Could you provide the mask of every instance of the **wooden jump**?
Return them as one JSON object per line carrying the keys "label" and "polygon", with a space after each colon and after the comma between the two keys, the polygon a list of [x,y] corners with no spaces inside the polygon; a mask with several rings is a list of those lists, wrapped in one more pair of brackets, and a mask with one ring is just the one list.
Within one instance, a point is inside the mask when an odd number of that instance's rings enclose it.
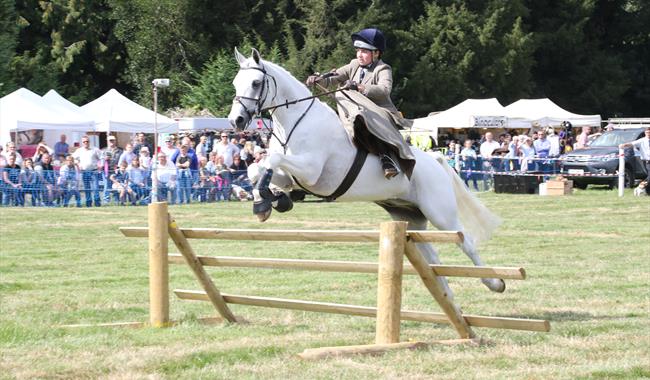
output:
{"label": "wooden jump", "polygon": [[[343,304],[264,297],[238,295],[222,293],[225,303],[252,306],[296,310],[367,317],[376,317],[377,308]],[[477,315],[463,314],[464,318],[469,326],[477,327],[546,332],[550,331],[550,323],[545,320],[481,316]],[[412,311],[408,310],[401,310],[401,320],[408,321],[423,322],[443,324],[452,324],[444,313]],[[174,289],[174,293],[179,299],[201,301],[210,301],[204,291]]]}
{"label": "wooden jump", "polygon": [[[279,259],[271,258],[257,258],[222,256],[199,256],[198,259],[203,266],[274,269],[297,270],[331,272],[364,273],[377,273],[378,263],[366,262],[322,260]],[[524,268],[498,267],[485,267],[427,264],[436,276],[457,277],[490,278],[524,280],[526,276]],[[170,264],[186,264],[181,254],[170,253],[168,259]],[[410,264],[404,264],[403,275],[418,275],[417,271]]]}
{"label": "wooden jump", "polygon": [[[332,347],[305,350],[300,356],[304,358],[317,358],[358,353],[379,353],[396,349],[410,349],[429,346],[423,342],[400,343],[400,324],[401,320],[451,324],[457,331],[461,339],[454,342],[475,344],[479,341],[471,327],[481,327],[545,332],[550,330],[550,322],[543,320],[484,316],[463,314],[445,287],[444,276],[514,279],[523,280],[527,276],[523,268],[454,266],[427,263],[416,248],[415,243],[427,242],[450,243],[462,243],[464,236],[458,231],[414,231],[406,229],[407,222],[384,222],[378,230],[337,231],[333,230],[275,230],[196,228],[180,228],[167,212],[167,203],[160,202],[149,204],[149,227],[121,227],[120,231],[127,237],[149,237],[150,307],[150,326],[161,327],[173,325],[169,318],[169,277],[168,264],[186,263],[191,268],[203,290],[173,290],[180,299],[211,302],[220,316],[219,321],[238,322],[228,305],[233,304],[370,317],[377,318],[375,344],[343,347]],[[267,297],[237,295],[222,293],[205,271],[204,266],[301,270],[329,272],[376,273],[378,278],[377,307],[373,307]],[[360,243],[379,242],[379,259],[377,263],[356,261],[308,260],[216,256],[197,256],[187,239],[336,242]],[[401,310],[402,275],[419,275],[427,289],[441,307],[442,313]],[[167,241],[171,238],[180,254],[169,254]],[[404,264],[404,256],[410,263]]]}
{"label": "wooden jump", "polygon": [[[367,243],[378,242],[380,237],[380,231],[358,230],[287,230],[241,229],[197,228],[181,228],[180,230],[186,238],[191,239],[247,240],[264,241],[301,241],[324,242],[352,242]],[[416,231],[408,230],[407,235],[407,240],[415,242],[459,243],[463,242],[463,233],[456,231]],[[119,227],[120,232],[127,237],[145,238],[149,236],[147,227]]]}

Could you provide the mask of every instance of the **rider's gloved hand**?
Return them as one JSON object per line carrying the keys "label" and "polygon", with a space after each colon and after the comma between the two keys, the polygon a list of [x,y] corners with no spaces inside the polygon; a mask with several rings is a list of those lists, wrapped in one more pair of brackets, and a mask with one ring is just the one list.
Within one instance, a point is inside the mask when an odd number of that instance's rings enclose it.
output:
{"label": "rider's gloved hand", "polygon": [[358,91],[358,83],[357,83],[354,81],[349,80],[347,81],[346,82],[344,88],[349,90]]}
{"label": "rider's gloved hand", "polygon": [[309,76],[308,77],[305,83],[306,85],[311,87],[312,86],[321,78],[319,73],[315,73]]}

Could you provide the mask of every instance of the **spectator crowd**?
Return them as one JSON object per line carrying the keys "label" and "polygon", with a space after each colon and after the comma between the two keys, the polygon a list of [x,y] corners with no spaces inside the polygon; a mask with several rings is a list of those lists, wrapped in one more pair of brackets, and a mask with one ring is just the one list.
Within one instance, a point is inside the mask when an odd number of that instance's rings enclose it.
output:
{"label": "spectator crowd", "polygon": [[107,146],[102,149],[92,146],[89,136],[82,136],[80,147],[70,147],[64,134],[53,148],[41,142],[32,157],[22,157],[13,142],[7,143],[4,151],[0,145],[0,197],[3,206],[23,206],[29,201],[32,206],[57,206],[98,207],[104,204],[141,205],[150,203],[155,196],[158,200],[179,203],[250,200],[252,187],[247,174],[248,168],[262,159],[266,153],[264,141],[258,133],[238,133],[223,131],[215,138],[207,133],[196,137],[170,135],[164,138],[159,151],[155,152],[143,133],[138,133],[133,141],[118,147],[116,136],[107,136]]}
{"label": "spectator crowd", "polygon": [[532,126],[529,134],[514,135],[510,133],[502,133],[496,139],[493,133],[488,131],[478,139],[467,139],[462,142],[450,139],[444,152],[450,165],[460,169],[460,174],[467,186],[471,181],[474,189],[478,191],[478,181],[482,180],[486,189],[490,186],[488,182],[494,173],[503,173],[507,172],[552,174],[560,172],[560,156],[575,149],[585,148],[588,144],[591,133],[591,127],[584,127],[574,142],[570,124],[564,124],[561,130],[557,132],[551,127],[543,128],[538,124]]}
{"label": "spectator crowd", "polygon": [[[28,199],[32,206],[56,206],[67,207],[71,205],[91,207],[104,204],[135,205],[149,204],[154,197],[174,204],[252,199],[252,185],[248,177],[248,168],[264,158],[266,143],[258,133],[238,133],[223,131],[214,135],[207,132],[198,136],[167,135],[156,153],[142,132],[122,147],[118,146],[116,137],[109,134],[105,148],[92,147],[88,136],[81,137],[81,147],[70,147],[64,134],[52,148],[41,142],[32,157],[22,157],[13,141],[6,144],[5,151],[0,145],[0,197],[3,206],[24,206]],[[557,132],[552,128],[533,125],[528,134],[503,133],[495,137],[490,130],[477,139],[467,139],[463,141],[449,140],[444,148],[436,148],[445,154],[450,165],[457,168],[466,185],[478,190],[478,182],[482,180],[484,189],[488,189],[493,174],[504,172],[553,174],[559,172],[559,157],[575,148],[587,147],[591,133],[590,127],[583,127],[575,141],[569,124]],[[435,150],[433,140],[414,137],[410,143],[424,150]]]}

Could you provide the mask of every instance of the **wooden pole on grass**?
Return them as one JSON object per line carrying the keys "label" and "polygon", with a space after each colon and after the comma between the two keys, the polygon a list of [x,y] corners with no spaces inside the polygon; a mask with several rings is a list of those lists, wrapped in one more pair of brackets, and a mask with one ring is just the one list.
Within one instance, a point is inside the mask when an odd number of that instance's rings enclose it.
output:
{"label": "wooden pole on grass", "polygon": [[378,275],[377,310],[376,333],[376,344],[398,343],[400,339],[400,327],[403,259],[406,242],[406,234],[407,222],[385,222],[380,224],[380,237]]}
{"label": "wooden pole on grass", "polygon": [[148,205],[148,224],[149,228],[148,237],[149,271],[150,324],[154,327],[166,327],[169,323],[169,285],[168,262],[168,233],[167,218],[168,208],[166,202],[155,202]]}

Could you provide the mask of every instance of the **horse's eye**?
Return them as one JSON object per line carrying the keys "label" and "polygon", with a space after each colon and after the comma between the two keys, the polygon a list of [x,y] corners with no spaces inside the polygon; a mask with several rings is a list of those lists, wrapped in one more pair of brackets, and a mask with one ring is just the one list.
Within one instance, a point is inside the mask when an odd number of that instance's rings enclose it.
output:
{"label": "horse's eye", "polygon": [[256,89],[260,87],[261,83],[261,81],[257,80],[255,80],[254,82],[253,80],[252,87]]}

